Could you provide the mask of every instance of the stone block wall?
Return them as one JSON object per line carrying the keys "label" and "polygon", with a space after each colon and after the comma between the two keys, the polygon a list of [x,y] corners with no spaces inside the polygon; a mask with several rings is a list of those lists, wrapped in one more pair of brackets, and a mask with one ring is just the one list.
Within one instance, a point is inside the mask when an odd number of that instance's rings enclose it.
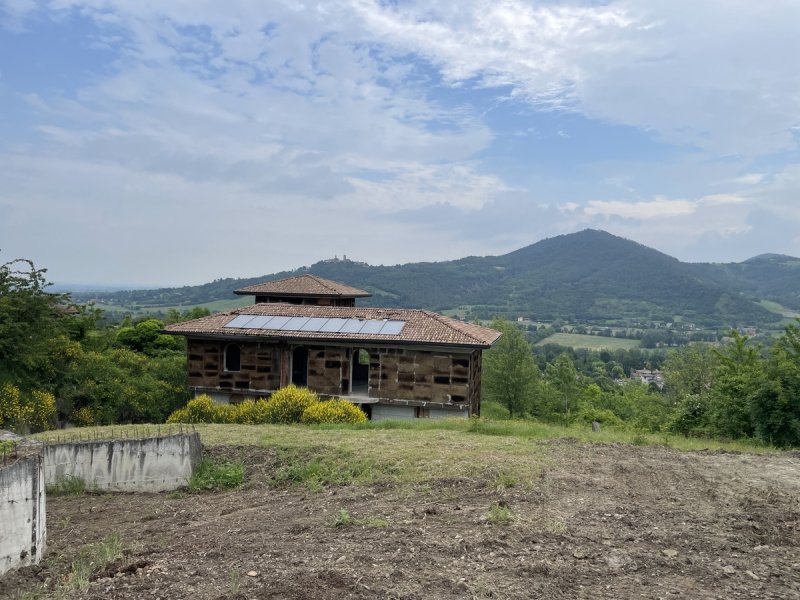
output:
{"label": "stone block wall", "polygon": [[326,346],[308,346],[308,387],[318,393],[326,395],[337,396],[346,394],[349,390],[350,364],[350,355],[346,348]]}
{"label": "stone block wall", "polygon": [[[331,346],[304,344],[308,351],[308,387],[319,394],[331,396],[347,396],[351,388],[351,361],[357,350],[362,349],[369,353],[368,396],[378,400],[396,400],[466,406],[473,415],[479,410],[481,351],[455,351],[420,349],[412,347]],[[284,369],[284,384],[288,383],[288,362],[294,345],[241,342],[241,371],[232,373],[224,371],[224,354],[225,342],[215,341],[189,340],[188,383],[190,387],[240,394],[237,399],[271,392],[281,388],[281,370]]]}
{"label": "stone block wall", "polygon": [[187,384],[190,388],[218,388],[232,391],[263,390],[274,390],[280,388],[280,355],[278,346],[256,343],[245,343],[239,344],[241,351],[241,367],[239,372],[227,372],[224,368],[224,351],[226,343],[215,341],[188,340]]}
{"label": "stone block wall", "polygon": [[376,360],[371,361],[370,370],[370,397],[403,399],[445,403],[461,403],[468,402],[470,398],[470,354],[466,354],[412,349],[389,349],[377,349]]}

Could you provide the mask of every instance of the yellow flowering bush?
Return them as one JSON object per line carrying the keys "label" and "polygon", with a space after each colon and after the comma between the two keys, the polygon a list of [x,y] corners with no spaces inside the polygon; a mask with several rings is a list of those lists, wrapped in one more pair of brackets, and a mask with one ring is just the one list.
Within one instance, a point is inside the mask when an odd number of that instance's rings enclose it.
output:
{"label": "yellow flowering bush", "polygon": [[186,406],[173,412],[167,419],[166,423],[227,423],[230,406],[216,403],[210,396],[204,394],[196,397],[189,401]]}
{"label": "yellow flowering bush", "polygon": [[30,395],[28,402],[29,413],[28,416],[28,423],[33,430],[46,430],[52,428],[52,423],[56,414],[56,401],[54,395],[50,392],[39,390],[34,390]]}
{"label": "yellow flowering bush", "polygon": [[84,427],[91,426],[96,424],[96,418],[91,408],[87,406],[84,406],[72,412],[70,419],[74,424],[80,427]]}
{"label": "yellow flowering bush", "polygon": [[22,394],[17,386],[6,382],[0,388],[0,426],[21,431],[27,430],[36,431],[51,429],[56,413],[56,404],[54,396],[48,392],[40,390],[35,390],[29,394]]}
{"label": "yellow flowering bush", "polygon": [[319,402],[317,395],[313,392],[306,388],[300,388],[294,385],[289,385],[277,391],[266,401],[265,414],[266,422],[276,424],[299,423],[304,411],[309,407]]}
{"label": "yellow flowering bush", "polygon": [[9,383],[5,383],[0,388],[0,426],[10,427],[14,426],[18,423],[21,413],[20,392],[17,387]]}
{"label": "yellow flowering bush", "polygon": [[245,424],[338,423],[356,423],[366,421],[366,415],[356,406],[347,400],[337,399],[321,402],[315,393],[307,389],[290,385],[277,391],[268,399],[248,399],[233,405],[215,403],[209,395],[201,395],[189,401],[186,406],[173,412],[167,419],[167,423],[226,423]]}
{"label": "yellow flowering bush", "polygon": [[228,406],[228,422],[240,424],[260,424],[267,423],[268,414],[267,401],[263,399],[246,399],[240,403]]}
{"label": "yellow flowering bush", "polygon": [[307,424],[332,423],[356,423],[365,422],[367,418],[364,412],[354,404],[346,400],[340,399],[334,399],[310,405],[303,413],[301,418],[301,422]]}

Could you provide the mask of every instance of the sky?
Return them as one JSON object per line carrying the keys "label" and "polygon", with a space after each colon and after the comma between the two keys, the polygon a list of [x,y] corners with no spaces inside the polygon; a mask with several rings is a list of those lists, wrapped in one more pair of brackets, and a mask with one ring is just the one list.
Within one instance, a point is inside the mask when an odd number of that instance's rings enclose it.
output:
{"label": "sky", "polygon": [[0,0],[0,263],[19,257],[30,258],[57,283],[152,286],[197,284],[223,277],[255,277],[337,256],[381,265],[506,253],[545,238],[589,228],[602,229],[652,247],[685,261],[736,262],[768,251],[800,256],[800,3],[796,0],[644,0],[572,1],[468,0],[448,1],[112,0]]}

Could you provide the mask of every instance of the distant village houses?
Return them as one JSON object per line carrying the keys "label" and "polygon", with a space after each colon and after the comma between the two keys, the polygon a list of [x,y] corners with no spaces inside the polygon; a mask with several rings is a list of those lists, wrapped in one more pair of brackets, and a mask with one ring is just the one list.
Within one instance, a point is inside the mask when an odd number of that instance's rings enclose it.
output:
{"label": "distant village houses", "polygon": [[639,369],[641,370],[632,370],[630,378],[630,381],[633,381],[648,385],[651,384],[655,384],[661,390],[664,386],[663,372],[658,370]]}

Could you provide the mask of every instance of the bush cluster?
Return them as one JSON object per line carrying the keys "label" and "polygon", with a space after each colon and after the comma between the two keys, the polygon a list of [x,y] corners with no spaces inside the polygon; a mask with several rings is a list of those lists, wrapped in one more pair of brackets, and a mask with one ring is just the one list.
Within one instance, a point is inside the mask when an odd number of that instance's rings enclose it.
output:
{"label": "bush cluster", "polygon": [[167,423],[221,423],[244,424],[280,424],[303,423],[309,424],[328,423],[358,423],[366,420],[366,415],[356,406],[347,400],[335,399],[321,402],[316,394],[307,389],[291,385],[277,391],[268,399],[248,399],[238,404],[229,405],[216,403],[209,395],[198,396],[188,402],[186,406],[173,412],[167,419]]}
{"label": "bush cluster", "polygon": [[0,388],[0,426],[17,431],[41,431],[53,428],[56,411],[56,402],[53,394],[38,389],[26,394],[21,392],[17,386],[6,382]]}
{"label": "bush cluster", "polygon": [[367,420],[365,413],[352,403],[346,400],[338,399],[333,399],[328,401],[315,403],[306,408],[301,417],[301,422],[307,424],[336,423],[359,423]]}

